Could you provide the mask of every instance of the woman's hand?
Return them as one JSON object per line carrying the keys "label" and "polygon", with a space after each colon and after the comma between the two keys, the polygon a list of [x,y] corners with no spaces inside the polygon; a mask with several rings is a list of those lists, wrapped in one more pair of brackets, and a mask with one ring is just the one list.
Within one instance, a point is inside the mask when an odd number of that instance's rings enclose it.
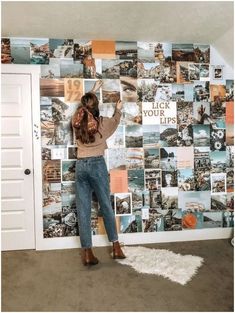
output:
{"label": "woman's hand", "polygon": [[102,86],[103,82],[102,80],[97,80],[99,81],[96,81],[91,91],[91,92],[96,93],[97,90]]}
{"label": "woman's hand", "polygon": [[119,101],[116,103],[116,108],[120,110],[122,109],[123,105],[121,100],[117,100]]}

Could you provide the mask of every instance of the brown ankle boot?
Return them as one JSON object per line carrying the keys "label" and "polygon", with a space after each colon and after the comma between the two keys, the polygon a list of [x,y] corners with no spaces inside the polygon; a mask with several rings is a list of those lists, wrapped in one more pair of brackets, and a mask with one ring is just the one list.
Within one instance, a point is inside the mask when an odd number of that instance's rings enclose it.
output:
{"label": "brown ankle boot", "polygon": [[116,242],[113,242],[113,259],[122,259],[126,258],[126,257],[123,252],[120,246],[120,244],[117,240]]}
{"label": "brown ankle boot", "polygon": [[98,264],[99,260],[95,257],[91,248],[84,248],[82,252],[82,261],[83,265],[87,266],[88,265],[94,265]]}

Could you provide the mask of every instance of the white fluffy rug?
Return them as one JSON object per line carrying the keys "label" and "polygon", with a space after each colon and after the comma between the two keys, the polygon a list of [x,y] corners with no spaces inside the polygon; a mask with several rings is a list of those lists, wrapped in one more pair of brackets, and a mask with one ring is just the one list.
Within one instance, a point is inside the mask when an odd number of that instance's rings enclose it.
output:
{"label": "white fluffy rug", "polygon": [[122,248],[127,258],[125,259],[116,260],[121,264],[128,265],[134,268],[137,272],[151,274],[160,275],[182,285],[184,285],[197,273],[197,269],[201,266],[203,262],[203,258],[197,256],[189,255],[185,255],[177,254],[168,250],[164,249],[155,249],[138,246],[136,247],[126,246]]}

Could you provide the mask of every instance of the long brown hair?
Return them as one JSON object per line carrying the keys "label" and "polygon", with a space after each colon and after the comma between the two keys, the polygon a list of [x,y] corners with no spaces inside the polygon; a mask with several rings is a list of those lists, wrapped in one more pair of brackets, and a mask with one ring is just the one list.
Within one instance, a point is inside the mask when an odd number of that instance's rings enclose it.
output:
{"label": "long brown hair", "polygon": [[[100,114],[99,109],[99,101],[95,94],[91,92],[89,92],[82,96],[81,100],[81,104],[82,106],[77,110],[82,110],[82,115],[81,119],[79,123],[79,127],[75,127],[75,133],[76,139],[80,140],[83,144],[87,144],[92,143],[95,141],[95,134],[100,131],[98,131],[99,123],[99,118]],[[88,119],[89,121],[91,116],[92,117],[92,121],[95,125],[95,130],[93,126],[92,132],[89,130],[88,125]],[[103,136],[100,133],[101,137]]]}

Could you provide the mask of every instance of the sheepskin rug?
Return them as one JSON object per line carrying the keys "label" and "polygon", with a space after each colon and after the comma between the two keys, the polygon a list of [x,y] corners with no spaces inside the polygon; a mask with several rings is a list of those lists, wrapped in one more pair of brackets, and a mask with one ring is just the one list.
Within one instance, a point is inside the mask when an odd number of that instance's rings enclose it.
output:
{"label": "sheepskin rug", "polygon": [[128,265],[134,268],[138,272],[142,273],[160,275],[173,281],[183,285],[187,284],[197,272],[198,268],[202,265],[204,259],[198,256],[188,255],[183,255],[175,253],[165,249],[156,249],[139,246],[131,247],[133,246],[126,246],[122,248],[126,256],[126,259],[117,259],[116,261],[124,265]]}

